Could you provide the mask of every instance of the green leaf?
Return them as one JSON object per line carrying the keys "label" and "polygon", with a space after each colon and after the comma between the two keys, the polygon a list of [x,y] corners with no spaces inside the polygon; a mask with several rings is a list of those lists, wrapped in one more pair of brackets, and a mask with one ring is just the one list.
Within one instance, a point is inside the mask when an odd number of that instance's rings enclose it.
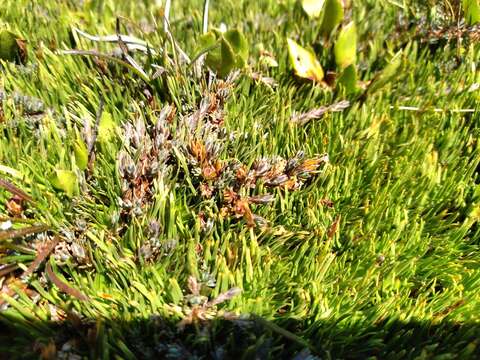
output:
{"label": "green leaf", "polygon": [[345,69],[350,65],[355,64],[356,60],[357,42],[357,38],[356,27],[353,21],[342,28],[342,29],[335,44],[334,49],[335,58],[337,66],[341,69]]}
{"label": "green leaf", "polygon": [[196,53],[195,57],[197,57],[201,54],[212,50],[219,42],[214,32],[210,31],[206,33],[199,37],[196,48]]}
{"label": "green leaf", "polygon": [[50,182],[56,189],[64,191],[68,197],[73,197],[74,194],[78,193],[78,180],[76,175],[73,171],[67,170],[61,170],[57,169],[54,174],[50,178]]}
{"label": "green leaf", "polygon": [[290,39],[287,39],[289,56],[292,65],[297,76],[319,82],[323,80],[324,74],[322,67],[312,52],[304,48],[299,45],[294,41]]}
{"label": "green leaf", "polygon": [[480,23],[480,1],[478,0],[463,0],[463,4],[465,15],[466,22],[470,25],[474,25],[478,23]]}
{"label": "green leaf", "polygon": [[226,76],[234,69],[236,62],[235,54],[231,46],[227,40],[223,39],[222,38],[220,50],[221,54],[221,60],[220,65],[217,70],[217,73],[222,77]]}
{"label": "green leaf", "polygon": [[234,67],[236,62],[235,57],[233,50],[229,44],[225,39],[221,38],[219,42],[220,46],[217,47],[209,51],[206,60],[206,64],[220,76],[226,76]]}
{"label": "green leaf", "polygon": [[174,278],[170,278],[169,281],[168,292],[170,296],[173,303],[176,304],[180,303],[180,302],[183,298],[183,294],[181,289],[176,279]]}
{"label": "green leaf", "polygon": [[73,146],[74,146],[74,151],[76,164],[79,169],[83,171],[87,168],[88,162],[88,151],[86,145],[81,138],[77,138]]}
{"label": "green leaf", "polygon": [[321,27],[321,31],[326,34],[330,34],[341,22],[344,16],[344,11],[343,4],[341,0],[326,0],[324,6],[322,22]]}
{"label": "green leaf", "polygon": [[24,62],[26,57],[25,42],[19,37],[7,30],[2,30],[4,31],[0,31],[0,60],[3,60],[13,62]]}
{"label": "green leaf", "polygon": [[326,0],[302,0],[301,4],[302,4],[303,9],[307,15],[314,18],[318,18],[320,15],[324,5],[325,1]]}
{"label": "green leaf", "polygon": [[222,77],[227,75],[236,68],[242,68],[247,64],[249,53],[248,43],[244,35],[239,31],[234,29],[223,33],[219,31],[213,30],[201,36],[199,40],[199,46],[197,46],[197,57],[203,53],[207,52],[206,63],[212,70],[216,71],[218,75]]}
{"label": "green leaf", "polygon": [[367,90],[368,93],[372,93],[382,87],[394,78],[398,73],[398,71],[402,63],[403,56],[402,55],[403,53],[401,49],[391,60],[389,64],[383,69],[383,71],[376,75],[369,86]]}
{"label": "green leaf", "polygon": [[97,141],[102,144],[108,144],[115,136],[117,127],[115,122],[111,114],[107,112],[103,112],[99,123],[98,130]]}
{"label": "green leaf", "polygon": [[338,81],[339,86],[344,88],[347,95],[350,94],[355,93],[357,89],[357,76],[356,69],[354,64],[351,65],[344,69]]}
{"label": "green leaf", "polygon": [[189,274],[197,278],[199,277],[197,258],[196,247],[197,245],[194,240],[189,240],[188,245],[186,257],[187,261],[186,267]]}
{"label": "green leaf", "polygon": [[220,40],[217,47],[209,51],[207,56],[206,59],[206,65],[218,73],[219,73],[220,70],[222,66],[221,40]]}
{"label": "green leaf", "polygon": [[229,30],[223,34],[224,37],[231,47],[236,57],[236,67],[240,68],[245,66],[248,60],[249,52],[248,42],[243,34],[239,30],[233,29]]}
{"label": "green leaf", "polygon": [[262,64],[263,64],[268,67],[278,67],[279,65],[277,61],[274,57],[263,55],[261,57],[260,55],[259,63]]}

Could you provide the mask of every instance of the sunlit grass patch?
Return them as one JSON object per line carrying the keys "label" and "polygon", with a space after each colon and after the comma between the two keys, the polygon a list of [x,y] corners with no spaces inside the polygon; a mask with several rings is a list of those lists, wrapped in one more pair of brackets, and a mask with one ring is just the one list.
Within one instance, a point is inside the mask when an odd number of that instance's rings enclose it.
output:
{"label": "sunlit grass patch", "polygon": [[[0,82],[0,318],[5,329],[0,332],[0,350],[9,357],[77,358],[297,358],[430,358],[474,358],[478,355],[479,267],[478,103],[479,91],[477,28],[444,4],[428,8],[414,2],[371,1],[351,2],[331,33],[323,30],[321,18],[308,17],[296,1],[210,2],[208,35],[203,35],[203,1],[174,1],[166,23],[164,6],[151,2],[107,1],[6,1],[0,13],[0,24],[26,42],[26,58],[1,63]],[[296,77],[287,38],[310,50],[322,67],[322,75]],[[356,47],[335,46],[340,29],[354,21]],[[355,86],[338,85],[350,66]],[[216,76],[208,67],[217,68],[221,76]]]}

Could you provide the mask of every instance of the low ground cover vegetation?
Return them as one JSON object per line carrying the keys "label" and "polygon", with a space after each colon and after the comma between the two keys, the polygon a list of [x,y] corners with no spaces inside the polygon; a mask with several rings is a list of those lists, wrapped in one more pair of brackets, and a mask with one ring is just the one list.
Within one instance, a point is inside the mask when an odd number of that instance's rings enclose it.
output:
{"label": "low ground cover vegetation", "polygon": [[480,8],[478,1],[375,1],[305,0],[219,1],[3,0],[0,13],[0,357],[53,359],[110,358],[222,359],[425,358],[475,358],[480,356],[480,267],[479,102],[480,86],[479,58]]}

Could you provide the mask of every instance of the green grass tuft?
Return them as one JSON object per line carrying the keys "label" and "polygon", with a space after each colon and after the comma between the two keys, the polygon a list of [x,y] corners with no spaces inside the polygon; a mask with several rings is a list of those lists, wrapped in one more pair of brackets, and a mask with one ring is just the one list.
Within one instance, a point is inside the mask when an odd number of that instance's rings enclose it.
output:
{"label": "green grass tuft", "polygon": [[[197,56],[203,28],[203,0],[173,1],[167,28],[160,1],[98,1],[4,0],[0,12],[0,26],[26,41],[24,64],[2,61],[0,68],[0,353],[7,358],[168,358],[260,359],[355,358],[478,358],[480,354],[480,254],[479,115],[478,28],[464,25],[456,7],[440,2],[357,1],[345,13],[345,22],[356,22],[358,89],[344,96],[342,90],[296,78],[288,60],[287,37],[313,49],[324,70],[336,70],[331,39],[321,32],[320,20],[308,18],[297,1],[211,1],[208,16],[210,28],[238,29],[248,41],[248,66],[243,69],[244,44],[229,76],[215,77],[204,64],[205,56]],[[126,34],[148,42],[147,51],[128,50],[129,42],[92,41],[73,29],[77,28],[95,36]]]}

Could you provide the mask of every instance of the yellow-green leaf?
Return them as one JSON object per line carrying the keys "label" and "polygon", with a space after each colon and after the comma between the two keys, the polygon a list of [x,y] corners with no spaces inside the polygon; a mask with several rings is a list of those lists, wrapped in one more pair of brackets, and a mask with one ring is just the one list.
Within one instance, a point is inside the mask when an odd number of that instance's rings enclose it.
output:
{"label": "yellow-green leaf", "polygon": [[474,222],[479,222],[480,220],[480,207],[478,204],[474,204],[471,209],[469,216],[470,219]]}
{"label": "yellow-green leaf", "polygon": [[297,76],[319,82],[323,80],[324,74],[322,67],[312,52],[304,48],[299,45],[294,41],[290,39],[287,39],[289,56],[292,65]]}
{"label": "yellow-green leaf", "polygon": [[301,4],[306,14],[311,17],[315,18],[319,17],[323,8],[325,1],[326,0],[302,0]]}
{"label": "yellow-green leaf", "polygon": [[111,114],[107,112],[104,112],[100,120],[98,128],[98,132],[97,139],[99,143],[107,144],[115,135],[116,129],[116,124]]}
{"label": "yellow-green leaf", "polygon": [[81,138],[77,138],[77,139],[74,144],[74,149],[75,159],[77,167],[81,170],[85,170],[87,168],[88,162],[88,151],[86,145]]}
{"label": "yellow-green leaf", "polygon": [[235,68],[243,68],[246,64],[248,59],[249,53],[248,43],[244,35],[240,31],[235,29],[227,31],[224,33],[214,29],[213,30],[203,35],[199,39],[199,46],[197,46],[197,56],[203,53],[207,52],[206,61],[207,66],[214,70],[222,77],[227,75]]}
{"label": "yellow-green leaf", "polygon": [[178,283],[175,278],[170,278],[169,281],[168,292],[170,296],[173,303],[176,304],[180,303],[180,302],[183,298],[183,294],[181,289]]}
{"label": "yellow-green leaf", "polygon": [[209,52],[209,56],[211,54],[216,46],[219,46],[218,41],[216,34],[212,31],[210,31],[200,36],[197,42],[196,50],[195,54],[196,53],[195,57],[197,57],[204,53]]}
{"label": "yellow-green leaf", "polygon": [[478,23],[480,23],[480,1],[478,0],[463,0],[463,4],[465,15],[466,22],[470,25],[474,25]]}
{"label": "yellow-green leaf", "polygon": [[352,22],[342,28],[334,47],[335,60],[337,65],[340,69],[344,69],[349,66],[356,63],[357,40],[356,25]]}
{"label": "yellow-green leaf", "polygon": [[326,0],[324,6],[322,22],[321,27],[322,32],[326,34],[330,34],[341,22],[344,16],[344,9],[342,0]]}
{"label": "yellow-green leaf", "polygon": [[26,57],[25,42],[21,38],[9,31],[5,30],[0,31],[0,60],[4,60],[12,62],[24,62]]}
{"label": "yellow-green leaf", "polygon": [[65,192],[67,196],[71,197],[78,192],[78,180],[76,175],[73,171],[67,170],[60,170],[58,168],[50,178],[50,182],[56,189],[61,190]]}
{"label": "yellow-green leaf", "polygon": [[236,62],[235,54],[230,44],[226,39],[222,39],[220,48],[221,58],[220,66],[217,69],[217,73],[222,77],[226,76],[232,71],[235,66]]}
{"label": "yellow-green leaf", "polygon": [[236,56],[236,66],[240,68],[244,66],[247,62],[249,53],[248,43],[244,35],[240,31],[236,29],[226,31],[223,35],[231,47]]}
{"label": "yellow-green leaf", "polygon": [[344,90],[347,95],[351,94],[356,92],[357,88],[357,78],[356,69],[354,64],[351,65],[344,69],[338,81],[338,83]]}
{"label": "yellow-green leaf", "polygon": [[197,246],[194,240],[189,240],[188,245],[186,257],[187,261],[186,267],[189,274],[190,274],[196,278],[200,277],[199,276],[197,260],[196,246]]}

